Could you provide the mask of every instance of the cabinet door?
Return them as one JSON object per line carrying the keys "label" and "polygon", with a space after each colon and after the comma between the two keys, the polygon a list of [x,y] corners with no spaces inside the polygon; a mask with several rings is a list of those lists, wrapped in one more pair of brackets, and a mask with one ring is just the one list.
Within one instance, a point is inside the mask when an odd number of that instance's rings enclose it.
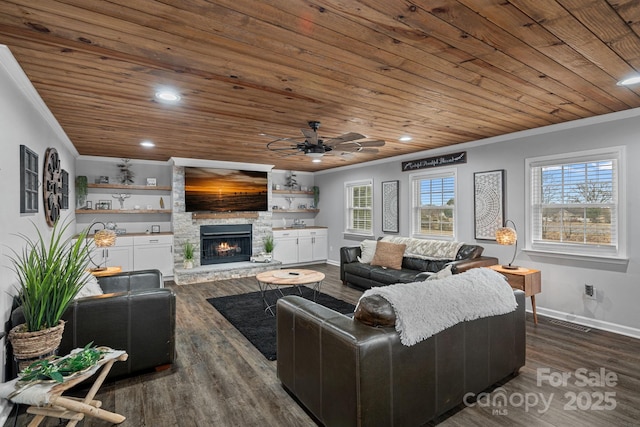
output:
{"label": "cabinet door", "polygon": [[318,233],[312,238],[314,239],[313,246],[313,260],[315,261],[322,260],[326,260],[328,257],[328,238],[326,232]]}
{"label": "cabinet door", "polygon": [[155,237],[149,236],[136,236],[134,243],[134,270],[157,269],[161,271],[164,276],[173,276],[173,267],[172,236],[159,236]]}
{"label": "cabinet door", "polygon": [[123,272],[133,271],[133,247],[130,246],[124,247],[113,246],[115,247],[103,248],[106,254],[107,262],[107,266],[120,266]]}
{"label": "cabinet door", "polygon": [[313,237],[307,234],[305,235],[301,235],[298,239],[298,262],[310,262],[314,260],[313,253]]}
{"label": "cabinet door", "polygon": [[273,259],[281,262],[284,264],[298,263],[298,239],[296,231],[288,231],[286,232],[280,231],[278,232],[274,232],[274,244]]}

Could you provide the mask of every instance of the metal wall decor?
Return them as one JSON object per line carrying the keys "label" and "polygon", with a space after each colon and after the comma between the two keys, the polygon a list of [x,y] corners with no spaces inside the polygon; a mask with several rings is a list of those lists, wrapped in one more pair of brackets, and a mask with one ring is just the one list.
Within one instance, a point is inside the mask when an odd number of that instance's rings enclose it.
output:
{"label": "metal wall decor", "polygon": [[484,240],[496,240],[495,235],[497,229],[503,225],[505,208],[504,189],[504,170],[497,170],[493,171],[474,173],[474,203],[475,225],[475,239]]}
{"label": "metal wall decor", "polygon": [[390,233],[399,233],[399,180],[389,181],[382,182],[382,231]]}
{"label": "metal wall decor", "polygon": [[38,189],[39,177],[38,168],[38,155],[34,152],[24,145],[20,145],[20,213],[34,213],[38,212],[38,202],[39,198]]}
{"label": "metal wall decor", "polygon": [[53,227],[60,215],[62,199],[62,173],[59,156],[55,148],[48,148],[45,154],[43,178],[43,189],[45,218],[48,225]]}

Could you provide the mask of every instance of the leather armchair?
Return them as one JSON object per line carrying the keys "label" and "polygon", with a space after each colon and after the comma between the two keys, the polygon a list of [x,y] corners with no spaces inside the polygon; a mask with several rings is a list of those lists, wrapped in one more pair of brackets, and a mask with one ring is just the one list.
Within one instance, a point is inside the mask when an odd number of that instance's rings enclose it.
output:
{"label": "leather armchair", "polygon": [[[63,319],[66,323],[58,354],[65,355],[75,348],[82,347],[91,342],[95,345],[102,345],[127,351],[129,356],[127,361],[114,364],[108,378],[123,376],[172,364],[175,359],[175,312],[176,308],[175,295],[172,290],[164,287],[161,271],[156,270],[122,273],[98,279],[104,294],[75,300],[64,313]],[[9,344],[7,363],[7,379],[13,378],[18,374]],[[12,311],[9,328],[24,322],[23,310],[19,307]]]}
{"label": "leather armchair", "polygon": [[478,393],[501,380],[514,374],[525,364],[525,297],[523,291],[514,291],[518,305],[515,312],[459,323],[411,347],[403,346],[394,327],[372,327],[308,300],[295,296],[287,296],[277,301],[277,375],[283,386],[325,426],[420,426],[462,403],[466,393]]}

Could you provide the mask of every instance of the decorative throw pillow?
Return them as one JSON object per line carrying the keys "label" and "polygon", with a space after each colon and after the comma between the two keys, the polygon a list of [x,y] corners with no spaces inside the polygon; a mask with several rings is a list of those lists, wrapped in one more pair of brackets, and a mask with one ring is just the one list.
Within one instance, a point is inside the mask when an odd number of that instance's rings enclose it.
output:
{"label": "decorative throw pillow", "polygon": [[361,254],[362,255],[358,257],[358,261],[362,263],[371,263],[375,253],[377,245],[377,241],[373,240],[363,240],[360,244]]}
{"label": "decorative throw pillow", "polygon": [[101,295],[104,293],[97,280],[97,278],[89,273],[85,273],[85,278],[88,274],[88,279],[86,283],[80,290],[76,296],[75,299],[83,298],[91,296]]}
{"label": "decorative throw pillow", "polygon": [[386,299],[379,295],[370,295],[361,297],[355,309],[354,318],[361,322],[370,326],[374,326],[391,327],[395,325],[396,317],[395,312],[391,304]]}
{"label": "decorative throw pillow", "polygon": [[426,280],[436,280],[445,278],[451,276],[453,274],[451,270],[453,265],[449,264],[442,269],[436,273],[429,276]]}
{"label": "decorative throw pillow", "polygon": [[376,246],[376,250],[371,264],[373,266],[380,266],[397,270],[401,269],[404,252],[406,248],[406,244],[397,244],[381,241],[379,241]]}

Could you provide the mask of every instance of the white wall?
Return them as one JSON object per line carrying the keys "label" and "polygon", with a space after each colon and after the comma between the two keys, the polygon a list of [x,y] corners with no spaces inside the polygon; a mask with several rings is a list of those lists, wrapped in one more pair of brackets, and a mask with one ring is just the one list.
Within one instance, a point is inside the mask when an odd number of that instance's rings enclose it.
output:
{"label": "white wall", "polygon": [[[20,177],[20,145],[24,144],[38,154],[39,171],[42,171],[45,152],[48,147],[56,148],[60,156],[61,167],[69,172],[71,183],[75,173],[74,157],[78,154],[33,87],[6,46],[0,45],[0,146],[2,155],[0,155],[0,176],[2,200],[0,204],[0,309],[4,321],[8,321],[16,278],[7,255],[12,253],[11,248],[21,249],[23,242],[16,234],[21,233],[31,237],[35,237],[34,223],[46,237],[50,229],[46,223],[41,198],[39,202],[39,212],[34,214],[21,214],[19,189]],[[62,211],[62,218],[76,219],[72,207],[75,196],[73,185],[70,185],[70,209]],[[5,342],[3,339],[0,343],[0,379],[4,379]],[[0,419],[8,407],[3,399],[0,408]],[[69,231],[70,236],[76,231],[73,223]]]}
{"label": "white wall", "polygon": [[[401,161],[412,160],[460,151],[467,151],[469,162],[457,166],[458,194],[456,201],[458,217],[458,240],[485,246],[485,255],[498,256],[502,262],[509,262],[513,252],[513,247],[504,247],[490,241],[475,241],[473,222],[473,173],[501,169],[506,170],[506,217],[517,223],[520,242],[524,242],[525,220],[525,158],[613,146],[625,146],[627,156],[626,179],[628,184],[627,199],[627,212],[634,212],[640,208],[640,194],[634,184],[640,181],[640,169],[636,166],[640,157],[640,119],[640,109],[618,113],[549,127],[426,152],[362,166],[325,171],[316,174],[315,182],[321,190],[320,210],[315,222],[329,225],[329,262],[338,263],[340,246],[357,246],[358,241],[344,239],[344,206],[343,185],[345,181],[374,178],[374,224],[376,237],[381,236],[381,181],[400,180],[400,235],[410,235],[410,213],[409,172],[401,172]],[[640,318],[636,304],[640,297],[640,267],[638,263],[640,254],[640,227],[631,214],[627,227],[628,253],[629,263],[625,266],[528,255],[519,249],[515,264],[542,270],[542,293],[535,298],[539,314],[544,314],[634,336],[640,337]],[[595,285],[597,292],[597,301],[584,299],[584,283]]]}

